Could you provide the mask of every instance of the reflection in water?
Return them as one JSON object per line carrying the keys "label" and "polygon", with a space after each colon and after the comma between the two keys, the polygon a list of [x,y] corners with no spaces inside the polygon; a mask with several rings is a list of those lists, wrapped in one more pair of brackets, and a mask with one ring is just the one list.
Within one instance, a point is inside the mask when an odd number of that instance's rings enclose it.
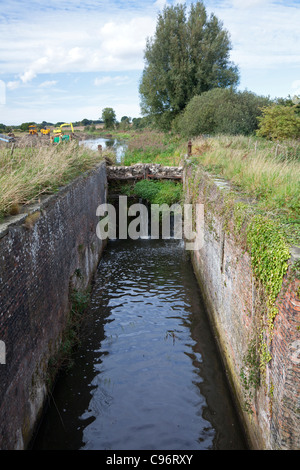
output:
{"label": "reflection in water", "polygon": [[98,149],[98,145],[101,145],[103,150],[108,149],[114,150],[116,155],[116,162],[120,164],[127,148],[127,147],[126,143],[121,141],[117,139],[109,138],[91,138],[93,139],[89,139],[78,142],[82,145],[83,145],[87,146],[93,150],[97,150]]}
{"label": "reflection in water", "polygon": [[75,356],[75,367],[59,380],[35,443],[34,449],[60,449],[135,450],[150,449],[163,450],[246,449],[245,445],[207,319],[198,287],[187,253],[181,241],[146,240],[110,242],[99,265],[92,291],[90,310],[83,328],[83,338],[81,346]]}

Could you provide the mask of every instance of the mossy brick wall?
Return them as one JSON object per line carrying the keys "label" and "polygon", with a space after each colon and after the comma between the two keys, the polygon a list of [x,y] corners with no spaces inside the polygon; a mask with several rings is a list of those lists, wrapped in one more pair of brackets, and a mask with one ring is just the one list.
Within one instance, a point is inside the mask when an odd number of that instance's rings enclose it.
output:
{"label": "mossy brick wall", "polygon": [[[292,256],[288,262],[288,269],[283,279],[281,291],[276,300],[277,311],[271,333],[267,328],[263,330],[268,342],[271,358],[264,366],[264,373],[260,369],[259,363],[255,365],[259,376],[259,384],[253,389],[250,399],[241,376],[241,372],[245,366],[245,357],[252,339],[261,332],[262,324],[266,324],[266,295],[254,275],[251,262],[251,255],[245,243],[245,238],[234,236],[234,228],[225,200],[231,189],[199,168],[196,172],[188,165],[185,170],[184,183],[187,203],[192,201],[204,204],[204,243],[200,251],[191,251],[191,259],[203,293],[215,335],[233,393],[249,439],[250,447],[254,449],[287,450],[300,448],[299,436],[300,414],[300,378],[299,374],[300,354],[299,322],[300,318],[299,279],[292,275]],[[249,403],[245,406],[247,399]]]}
{"label": "mossy brick wall", "polygon": [[73,182],[39,204],[29,208],[29,212],[10,218],[0,225],[0,338],[5,343],[6,353],[5,364],[0,364],[0,449],[24,449],[28,444],[40,415],[47,395],[47,368],[49,360],[57,351],[70,309],[70,288],[86,289],[97,266],[104,246],[96,234],[97,219],[96,214],[97,206],[106,201],[106,166],[102,162],[98,167],[84,174]]}

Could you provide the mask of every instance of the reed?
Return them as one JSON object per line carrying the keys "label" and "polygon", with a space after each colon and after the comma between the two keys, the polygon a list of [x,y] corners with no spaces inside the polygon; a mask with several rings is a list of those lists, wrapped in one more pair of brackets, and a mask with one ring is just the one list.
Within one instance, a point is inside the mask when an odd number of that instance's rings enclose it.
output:
{"label": "reed", "polygon": [[99,153],[78,145],[76,141],[68,143],[62,143],[55,146],[41,146],[29,148],[15,148],[13,152],[9,149],[4,148],[0,149],[0,216],[2,217],[12,213],[16,213],[22,205],[31,203],[37,200],[41,195],[54,193],[62,186],[67,184],[83,172],[92,168],[101,161],[102,157]]}

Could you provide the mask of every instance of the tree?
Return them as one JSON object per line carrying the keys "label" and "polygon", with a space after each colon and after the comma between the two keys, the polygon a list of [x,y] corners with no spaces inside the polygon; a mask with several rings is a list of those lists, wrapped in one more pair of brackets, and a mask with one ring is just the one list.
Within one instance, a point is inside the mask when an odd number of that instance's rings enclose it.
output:
{"label": "tree", "polygon": [[235,135],[239,134],[248,135],[253,133],[258,128],[258,117],[262,114],[261,107],[272,104],[269,98],[263,97],[247,91],[241,92],[237,92],[232,89],[226,89],[216,88],[196,96],[189,102],[181,116],[177,121],[176,130],[182,134],[189,137],[196,136],[202,134],[228,134]]}
{"label": "tree", "polygon": [[300,116],[296,112],[297,105],[293,106],[273,105],[275,106],[264,107],[262,111],[262,115],[259,119],[259,128],[256,132],[258,136],[266,137],[273,140],[295,139],[300,137]]}
{"label": "tree", "polygon": [[37,123],[33,122],[25,122],[27,123],[23,123],[20,125],[20,129],[23,131],[28,131],[30,125],[34,125]]}
{"label": "tree", "polygon": [[131,122],[131,117],[125,116],[124,115],[121,119],[120,124],[120,129],[124,130],[128,130],[130,128]]}
{"label": "tree", "polygon": [[107,107],[102,110],[102,119],[104,123],[104,127],[108,129],[111,128],[113,128],[116,122],[116,116],[115,111],[111,108]]}
{"label": "tree", "polygon": [[229,61],[229,55],[231,47],[228,32],[222,28],[222,24],[213,13],[209,18],[201,0],[190,6],[189,16],[186,12],[186,5],[167,6],[158,16],[158,20],[154,37],[147,40],[145,52],[145,64],[139,89],[141,97],[141,107],[143,114],[153,116],[159,127],[169,128],[172,121],[185,107],[192,97],[216,87],[222,88],[236,85],[238,81],[238,71],[236,66]]}
{"label": "tree", "polygon": [[90,125],[94,122],[93,121],[86,118],[85,118],[81,121],[81,125],[86,126]]}

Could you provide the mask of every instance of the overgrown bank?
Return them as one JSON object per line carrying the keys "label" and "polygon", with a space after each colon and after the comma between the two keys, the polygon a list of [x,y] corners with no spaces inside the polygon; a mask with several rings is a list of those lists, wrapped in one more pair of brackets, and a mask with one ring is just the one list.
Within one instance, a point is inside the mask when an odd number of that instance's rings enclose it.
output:
{"label": "overgrown bank", "polygon": [[84,172],[94,167],[102,160],[100,154],[85,147],[78,145],[78,142],[74,141],[71,143],[63,143],[56,146],[41,146],[11,149],[5,148],[0,148],[0,218],[9,214],[14,215],[20,211],[22,205],[31,203],[43,195],[50,194],[58,191],[60,187],[64,186]]}
{"label": "overgrown bank", "polygon": [[248,202],[248,211],[263,215],[278,223],[288,243],[293,244],[300,244],[300,143],[293,141],[280,143],[267,141],[253,137],[233,136],[219,136],[210,138],[198,138],[193,141],[193,149],[190,162],[195,167],[199,166],[211,174],[225,179],[231,183],[232,190],[237,191],[242,199]]}

